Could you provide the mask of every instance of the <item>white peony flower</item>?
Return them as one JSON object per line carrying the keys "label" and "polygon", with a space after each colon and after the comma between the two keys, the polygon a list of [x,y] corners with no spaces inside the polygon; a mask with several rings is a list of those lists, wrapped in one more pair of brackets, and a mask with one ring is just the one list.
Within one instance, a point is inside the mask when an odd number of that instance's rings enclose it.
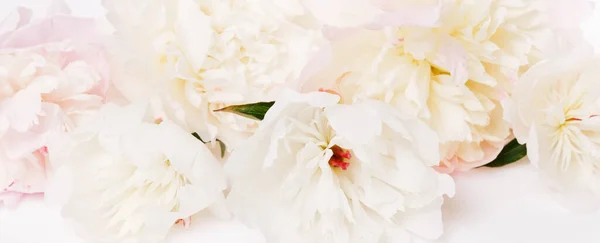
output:
{"label": "white peony flower", "polygon": [[175,223],[188,218],[204,209],[218,209],[226,184],[225,178],[220,165],[217,160],[204,144],[176,125],[166,120],[159,124],[143,121],[146,111],[144,105],[134,104],[123,108],[108,104],[103,107],[95,121],[73,132],[71,141],[61,145],[64,152],[51,158],[62,164],[47,194],[48,202],[61,203],[63,216],[75,222],[78,230],[85,237],[93,242],[117,243],[115,242],[140,243],[161,242]]}
{"label": "white peony flower", "polygon": [[510,101],[506,102],[507,118],[512,123],[514,134],[520,143],[527,143],[527,153],[531,162],[539,168],[544,178],[549,179],[554,189],[566,196],[567,206],[572,207],[598,208],[600,204],[600,131],[600,89],[600,57],[593,57],[574,52],[574,54],[541,63],[531,68],[516,85],[514,93]]}
{"label": "white peony flower", "polygon": [[439,162],[438,145],[435,133],[419,120],[408,118],[380,101],[366,101],[350,105],[338,104],[339,97],[325,92],[317,92],[302,94],[289,91],[283,93],[266,115],[255,134],[233,151],[225,166],[231,181],[231,190],[228,196],[228,201],[232,211],[237,217],[251,225],[260,226],[269,242],[307,243],[314,242],[348,243],[359,242],[414,242],[418,239],[435,239],[442,233],[441,206],[444,195],[453,196],[454,184],[451,178],[432,169]]}
{"label": "white peony flower", "polygon": [[[543,2],[520,0],[514,1],[496,0],[472,1],[455,0],[443,2],[439,25],[423,25],[387,26],[377,29],[362,29],[337,32],[331,46],[332,63],[308,81],[304,90],[315,90],[320,88],[333,89],[341,94],[345,102],[366,99],[377,99],[385,102],[404,112],[418,116],[425,121],[438,133],[441,144],[442,155],[440,169],[446,172],[465,170],[486,164],[495,158],[505,144],[510,133],[508,124],[502,120],[503,112],[501,102],[510,92],[512,86],[523,70],[538,60],[545,43],[552,27],[548,20],[549,12]],[[323,80],[334,81],[326,84]],[[362,50],[358,54],[353,50]]]}
{"label": "white peony flower", "polygon": [[294,87],[294,82],[299,78],[304,67],[323,42],[319,27],[311,18],[305,15],[302,7],[282,1],[266,0],[238,0],[228,1],[206,0],[142,0],[104,0],[104,5],[108,10],[108,17],[116,29],[113,55],[117,72],[115,78],[121,91],[131,100],[159,97],[159,104],[167,115],[190,131],[198,132],[206,142],[219,138],[231,148],[257,126],[255,121],[222,112],[212,112],[229,105],[273,100],[270,94],[283,86]]}

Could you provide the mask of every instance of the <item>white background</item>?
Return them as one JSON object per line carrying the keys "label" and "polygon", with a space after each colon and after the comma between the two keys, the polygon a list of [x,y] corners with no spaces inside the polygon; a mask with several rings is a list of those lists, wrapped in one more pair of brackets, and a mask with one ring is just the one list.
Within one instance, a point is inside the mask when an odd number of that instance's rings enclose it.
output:
{"label": "white background", "polygon": [[[499,169],[482,168],[456,176],[457,194],[444,205],[445,236],[439,242],[441,243],[600,243],[600,214],[579,215],[564,210],[554,201],[541,183],[537,180],[535,172],[527,162],[523,161],[519,163]],[[41,198],[32,198],[23,202],[19,207],[12,209],[0,208],[0,243],[40,243],[44,242],[77,243],[85,242],[74,234],[72,227],[59,216],[58,212],[50,209],[43,204]],[[192,224],[192,229],[185,231],[179,230],[171,235],[168,243],[193,243],[197,242],[216,243],[264,243],[261,234],[249,229],[236,222],[218,221],[211,218]],[[15,7],[20,5],[32,8],[37,15],[43,14],[50,0],[0,0],[0,21]],[[102,15],[104,11],[99,4],[100,0],[70,0],[69,3],[75,15],[96,17]],[[600,8],[591,20],[583,24],[586,36],[594,45],[600,51]]]}

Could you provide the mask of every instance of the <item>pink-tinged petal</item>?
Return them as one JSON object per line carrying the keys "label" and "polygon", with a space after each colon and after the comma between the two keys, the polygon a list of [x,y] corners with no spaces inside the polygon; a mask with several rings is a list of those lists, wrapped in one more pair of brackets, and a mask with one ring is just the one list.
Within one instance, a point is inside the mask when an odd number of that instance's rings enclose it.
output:
{"label": "pink-tinged petal", "polygon": [[103,49],[97,48],[92,49],[88,49],[85,53],[79,53],[81,59],[86,61],[90,65],[94,67],[99,74],[101,79],[94,87],[88,91],[88,93],[97,95],[105,98],[110,86],[110,66],[107,60],[106,55]]}
{"label": "pink-tinged petal", "polygon": [[37,122],[37,116],[41,109],[41,97],[40,93],[33,90],[24,90],[17,93],[9,102],[7,106],[5,111],[5,115],[11,126],[14,129],[21,132],[26,131]]}
{"label": "pink-tinged petal", "polygon": [[476,160],[463,158],[459,157],[458,150],[450,152],[451,156],[441,160],[439,165],[434,167],[438,172],[446,174],[451,174],[458,171],[465,171],[485,165],[496,159],[498,155],[506,144],[510,142],[513,138],[512,136],[500,142],[481,142],[476,149],[484,155],[480,157],[482,158]]}
{"label": "pink-tinged petal", "polygon": [[338,27],[350,27],[361,26],[372,22],[378,14],[379,15],[384,12],[369,0],[303,0],[304,5],[318,20],[327,25]]}
{"label": "pink-tinged petal", "polygon": [[345,38],[351,37],[356,34],[362,29],[360,28],[340,28],[329,26],[324,26],[322,31],[324,36],[328,39],[332,41],[339,40],[341,40]]}
{"label": "pink-tinged petal", "polygon": [[7,157],[2,158],[3,163],[2,168],[4,175],[3,183],[10,182],[6,185],[2,185],[1,192],[12,192],[30,194],[43,192],[45,188],[47,159],[46,153],[44,153],[45,147],[43,147],[35,151],[29,153],[28,156],[23,156],[20,158],[14,160]]}
{"label": "pink-tinged petal", "polygon": [[50,6],[47,11],[47,16],[50,16],[60,14],[64,14],[66,15],[71,14],[71,10],[70,9],[64,0],[52,0],[52,2]]}
{"label": "pink-tinged petal", "polygon": [[[110,66],[107,60],[104,48],[97,45],[84,44],[74,46],[74,49],[61,53],[63,71],[67,72],[68,77],[69,85],[63,85],[61,92],[53,92],[52,96],[66,97],[70,94],[79,93],[83,92],[100,96],[105,97],[110,85]],[[83,80],[76,80],[79,78],[83,78]],[[71,91],[65,93],[66,89]],[[74,76],[68,74],[75,74]]]}
{"label": "pink-tinged petal", "polygon": [[58,83],[57,77],[45,76],[41,76],[32,81],[28,87],[18,92],[10,99],[4,102],[8,102],[2,115],[6,117],[11,124],[11,127],[17,131],[22,132],[26,131],[31,127],[38,124],[38,114],[39,116],[42,108],[42,94],[47,93],[55,89]]}
{"label": "pink-tinged petal", "polygon": [[454,172],[454,168],[456,168],[458,164],[458,159],[456,156],[452,156],[454,157],[448,159],[444,159],[441,161],[439,166],[435,166],[433,167],[437,172],[445,174],[450,174]]}
{"label": "pink-tinged petal", "polygon": [[5,151],[5,155],[8,159],[15,160],[22,158],[27,156],[45,144],[45,137],[41,134],[37,134],[29,132],[15,132],[14,130],[10,130],[5,133],[0,141],[0,149]]}
{"label": "pink-tinged petal", "polygon": [[5,132],[0,140],[0,150],[3,150],[5,155],[10,159],[15,160],[26,157],[33,152],[46,145],[46,136],[59,128],[62,121],[60,114],[59,108],[57,105],[49,104],[42,104],[41,107],[38,119],[38,123],[34,126],[30,127],[27,131],[20,132],[16,130],[10,129]]}
{"label": "pink-tinged petal", "polygon": [[305,87],[304,83],[311,77],[320,71],[324,68],[331,62],[333,53],[330,45],[324,45],[320,50],[307,64],[304,68],[299,78],[300,81],[298,89]]}
{"label": "pink-tinged petal", "polygon": [[33,14],[32,10],[23,7],[19,7],[16,11],[12,12],[9,16],[0,22],[0,43],[2,43],[5,38],[15,30],[22,27],[30,22]]}
{"label": "pink-tinged petal", "polygon": [[456,84],[461,85],[465,83],[469,79],[468,65],[468,61],[467,52],[464,48],[461,43],[449,36],[444,36],[438,43],[438,47],[436,55],[430,61],[441,68],[451,73],[452,79]]}
{"label": "pink-tinged petal", "polygon": [[97,30],[95,24],[95,20],[87,18],[75,17],[63,15],[59,15],[25,26],[9,34],[0,44],[0,48],[24,48],[36,46],[44,44],[63,41],[68,39],[73,40],[93,40],[97,35]]}
{"label": "pink-tinged petal", "polygon": [[41,106],[41,111],[38,117],[39,121],[37,125],[32,127],[27,131],[32,132],[39,134],[47,133],[51,133],[62,129],[61,124],[64,124],[65,120],[64,114],[61,109],[59,105],[53,103],[43,102]]}
{"label": "pink-tinged petal", "polygon": [[477,167],[482,166],[494,160],[498,155],[501,151],[505,143],[493,144],[485,142],[480,145],[484,155],[482,159],[476,161],[468,162],[460,161],[456,166],[455,170],[458,171],[466,171]]}
{"label": "pink-tinged petal", "polygon": [[95,95],[85,94],[77,94],[66,98],[59,101],[53,102],[58,105],[59,105],[64,113],[69,114],[73,113],[84,112],[87,110],[97,110],[102,106],[103,102],[103,97]]}
{"label": "pink-tinged petal", "polygon": [[438,22],[442,6],[441,2],[437,1],[429,4],[421,4],[418,6],[410,6],[398,7],[391,9],[375,18],[373,25],[390,26],[415,26],[430,27],[435,26]]}
{"label": "pink-tinged petal", "polygon": [[[9,120],[3,112],[0,112],[0,138],[10,127],[10,122]],[[5,103],[0,103],[0,111],[5,111],[8,104],[8,102],[3,102]]]}
{"label": "pink-tinged petal", "polygon": [[4,205],[5,206],[9,208],[13,208],[17,206],[20,202],[28,197],[38,197],[44,193],[40,192],[30,193],[12,192],[8,191],[6,192],[0,192],[0,206]]}
{"label": "pink-tinged petal", "polygon": [[23,196],[24,195],[23,193],[8,191],[0,191],[0,205],[3,205],[7,207],[12,207],[16,206]]}
{"label": "pink-tinged petal", "polygon": [[107,63],[103,60],[90,59],[91,63],[86,60],[80,60],[75,58],[83,58],[83,56],[73,57],[73,60],[68,60],[66,65],[63,69],[64,79],[55,90],[50,93],[47,93],[43,95],[44,100],[52,102],[67,98],[70,96],[81,94],[94,94],[101,97],[104,97],[107,89],[108,80],[100,76],[97,67],[93,66],[95,60],[100,64],[105,64]]}
{"label": "pink-tinged petal", "polygon": [[549,8],[550,20],[551,26],[558,29],[580,29],[580,24],[593,15],[596,4],[594,1],[586,0],[546,0],[546,3]]}
{"label": "pink-tinged petal", "polygon": [[29,194],[40,193],[44,192],[46,186],[45,185],[47,177],[46,170],[46,159],[39,156],[35,154],[36,160],[27,161],[23,161],[21,166],[20,171],[16,171],[15,184],[7,190],[10,191]]}

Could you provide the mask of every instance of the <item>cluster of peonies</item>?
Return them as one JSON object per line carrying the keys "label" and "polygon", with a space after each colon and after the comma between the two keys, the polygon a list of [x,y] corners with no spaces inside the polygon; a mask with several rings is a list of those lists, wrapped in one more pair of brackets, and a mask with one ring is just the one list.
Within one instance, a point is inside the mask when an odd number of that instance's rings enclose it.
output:
{"label": "cluster of peonies", "polygon": [[593,57],[577,26],[592,6],[587,0],[126,0],[102,0],[114,33],[102,33],[94,19],[73,17],[64,3],[56,1],[47,18],[36,20],[29,9],[20,8],[0,24],[0,203],[11,205],[24,195],[40,193],[60,205],[64,216],[75,221],[79,233],[94,242],[160,243],[175,225],[189,226],[193,217],[207,213],[222,217],[236,217],[250,226],[260,228],[269,242],[303,243],[425,242],[442,236],[442,203],[454,194],[453,172],[469,170],[493,162],[511,139],[525,145],[529,159],[569,202],[585,202],[585,208],[600,207],[600,57]]}

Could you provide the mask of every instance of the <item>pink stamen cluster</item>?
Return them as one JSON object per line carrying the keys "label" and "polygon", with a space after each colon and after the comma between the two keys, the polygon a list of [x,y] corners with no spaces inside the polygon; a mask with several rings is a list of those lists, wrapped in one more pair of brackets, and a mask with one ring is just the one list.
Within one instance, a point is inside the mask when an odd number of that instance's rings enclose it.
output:
{"label": "pink stamen cluster", "polygon": [[38,150],[38,151],[41,155],[45,157],[46,156],[48,156],[48,150],[47,146],[44,146],[39,149]]}
{"label": "pink stamen cluster", "polygon": [[342,148],[337,145],[335,145],[330,149],[333,151],[333,155],[331,157],[329,161],[330,166],[334,167],[338,167],[342,169],[343,170],[347,170],[350,164],[347,160],[351,159],[351,152]]}

